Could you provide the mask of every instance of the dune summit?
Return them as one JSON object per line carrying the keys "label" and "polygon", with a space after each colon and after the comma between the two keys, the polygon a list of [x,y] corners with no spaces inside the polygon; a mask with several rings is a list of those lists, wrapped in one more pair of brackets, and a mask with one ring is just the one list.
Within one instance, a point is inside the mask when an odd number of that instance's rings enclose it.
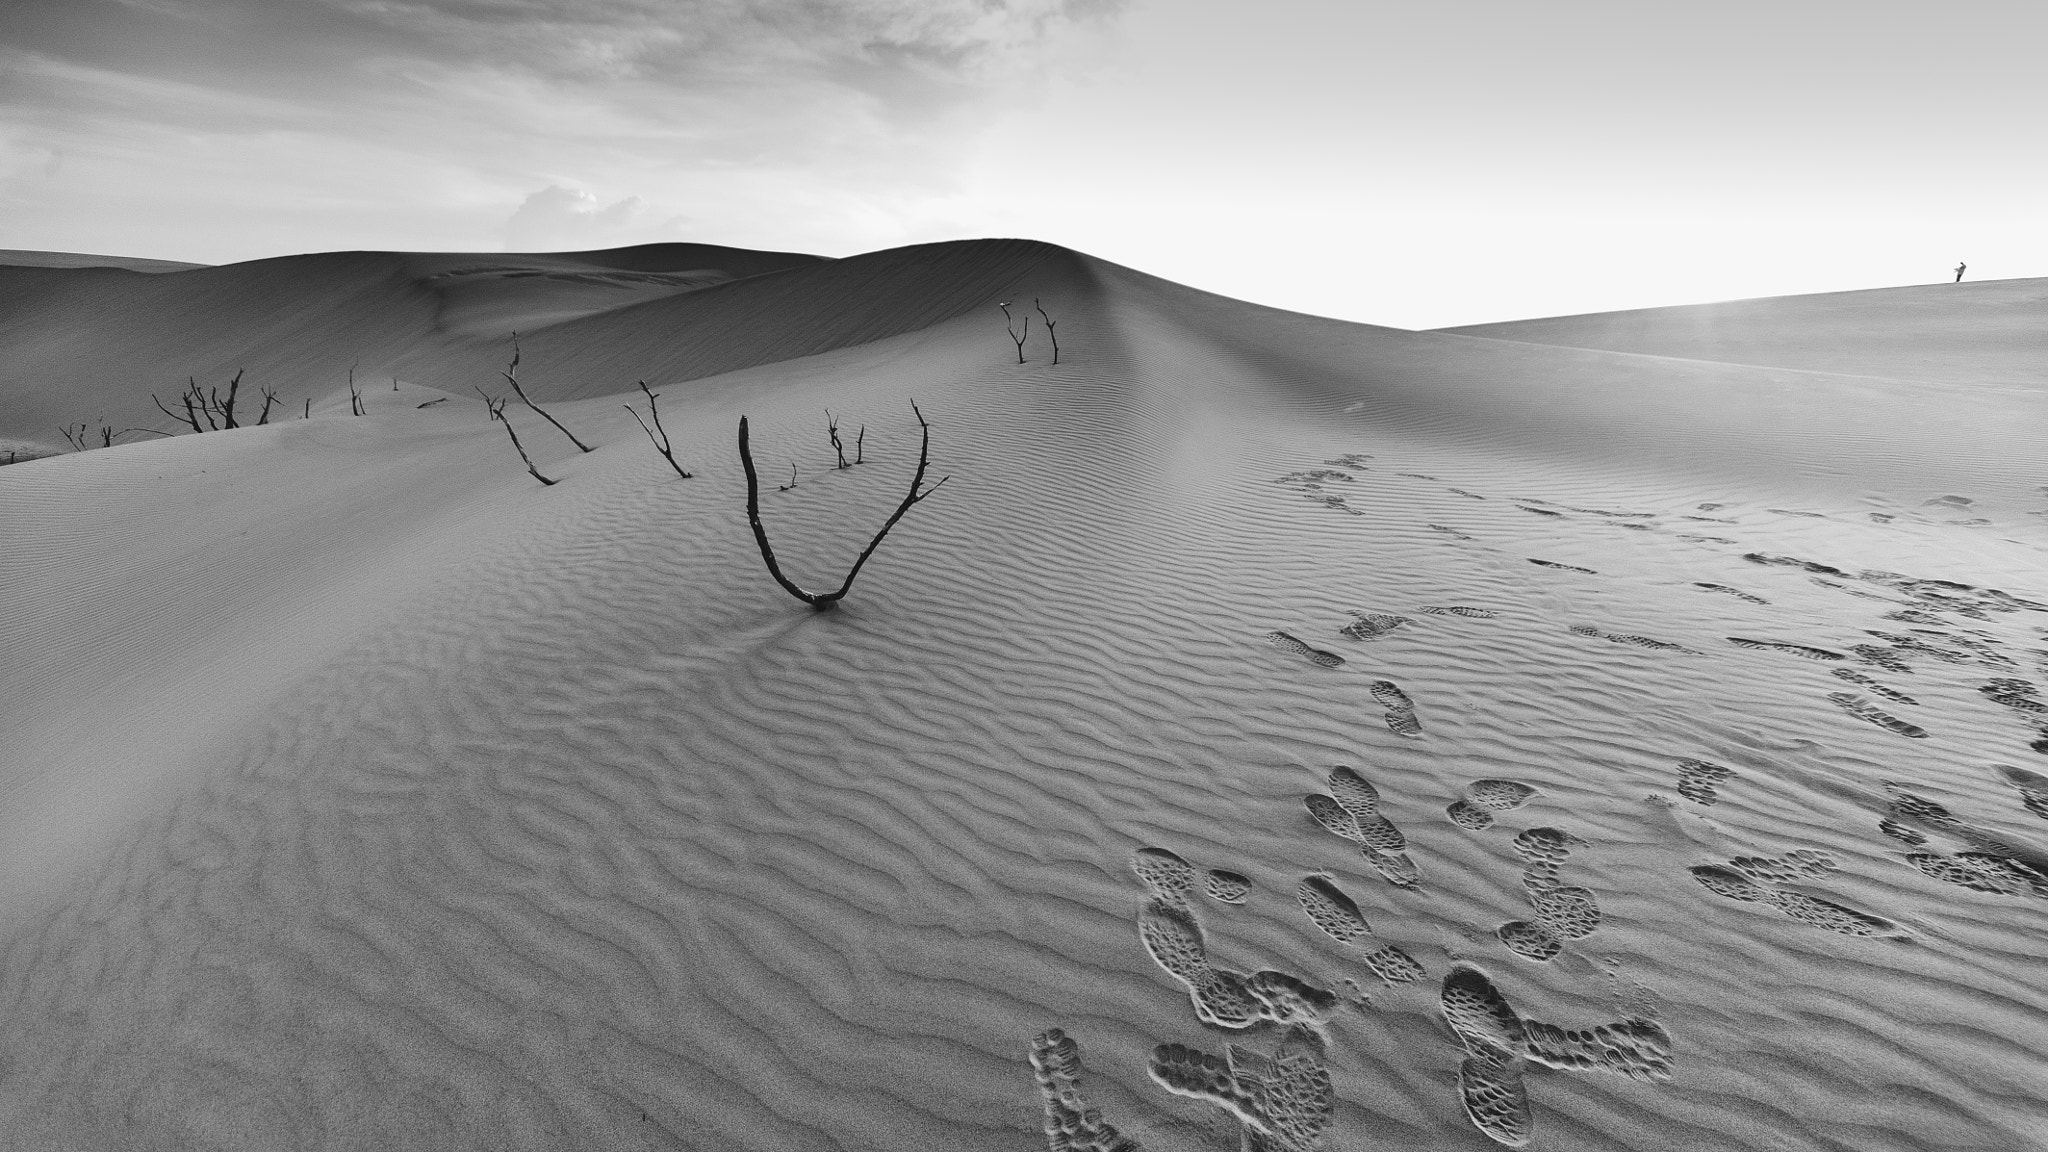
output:
{"label": "dune summit", "polygon": [[[55,257],[0,266],[0,431],[20,453],[61,449],[57,424],[168,425],[150,401],[233,375],[279,395],[269,423],[42,458],[0,469],[0,915],[0,1129],[21,1149],[1149,1149],[2038,1149],[2048,1133],[2048,476],[2033,281],[1746,303],[1702,326],[1680,317],[1581,317],[1424,334],[1265,310],[1034,241],[967,241],[835,259],[690,246],[542,255],[326,254],[184,270]],[[837,609],[815,613],[775,586],[750,531],[735,426],[748,417],[766,530],[795,583],[831,588],[907,491],[921,438],[911,401],[930,423],[933,494],[904,515]],[[515,329],[526,393],[595,450],[585,453],[514,397],[503,413],[552,486],[534,482],[476,389],[501,397]],[[648,443],[643,379],[658,401],[684,479]],[[999,303],[1034,321],[1019,364]]]}

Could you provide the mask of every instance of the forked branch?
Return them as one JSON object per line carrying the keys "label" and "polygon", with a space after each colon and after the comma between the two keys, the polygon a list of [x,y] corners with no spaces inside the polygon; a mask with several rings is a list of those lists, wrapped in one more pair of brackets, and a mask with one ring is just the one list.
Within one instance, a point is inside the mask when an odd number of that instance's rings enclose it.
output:
{"label": "forked branch", "polygon": [[1055,331],[1056,323],[1044,310],[1038,299],[1034,296],[1034,307],[1038,312],[1042,320],[1048,336],[1051,340],[1053,353],[1052,362],[1056,366],[1059,362],[1059,347]]}
{"label": "forked branch", "polygon": [[479,394],[485,399],[490,417],[502,423],[506,429],[516,449],[532,475],[544,485],[554,485],[557,481],[547,477],[538,470],[524,449],[509,420],[503,415],[504,400],[492,398],[478,387]]}
{"label": "forked branch", "polygon": [[588,453],[594,450],[591,446],[586,445],[550,414],[541,409],[531,401],[524,392],[516,376],[516,371],[520,361],[520,353],[517,341],[516,332],[512,334],[514,353],[507,370],[501,373],[524,403],[531,409],[545,418],[566,436],[583,452]]}
{"label": "forked branch", "polygon": [[658,395],[650,391],[643,379],[637,383],[649,401],[653,425],[651,429],[631,405],[624,405],[635,417],[657,449],[681,478],[687,479],[693,476],[675,460],[669,438],[661,424],[656,403]]}
{"label": "forked branch", "polygon": [[1003,302],[998,305],[1005,316],[1006,322],[1006,329],[1017,349],[1018,363],[1026,363],[1022,347],[1028,338],[1030,317],[1028,313],[1024,317],[1023,330],[1022,335],[1017,331],[1008,309],[1008,302]]}
{"label": "forked branch", "polygon": [[831,608],[848,593],[858,573],[888,533],[912,506],[938,490],[949,476],[942,479],[927,490],[921,488],[928,465],[929,426],[913,401],[912,406],[922,431],[920,457],[907,495],[860,554],[837,590],[827,593],[809,593],[786,577],[780,570],[760,517],[758,479],[750,451],[748,421],[744,415],[740,419],[738,441],[747,483],[747,509],[751,528],[770,574],[784,590],[819,611]]}

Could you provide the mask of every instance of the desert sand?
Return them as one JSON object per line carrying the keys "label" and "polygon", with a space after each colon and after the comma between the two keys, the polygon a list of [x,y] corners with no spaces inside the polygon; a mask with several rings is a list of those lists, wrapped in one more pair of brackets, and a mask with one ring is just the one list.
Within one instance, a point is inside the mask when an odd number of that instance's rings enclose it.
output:
{"label": "desert sand", "polygon": [[[1267,310],[1033,241],[968,241],[833,259],[687,245],[548,255],[337,253],[201,268],[12,252],[0,275],[0,452],[60,452],[59,424],[172,427],[150,401],[245,372],[243,420],[275,389],[269,423],[36,458],[0,473],[0,1131],[13,1149],[1390,1150],[2048,1149],[2048,366],[2042,280],[1945,285],[1415,333]],[[913,400],[931,425],[931,494],[897,524],[836,610],[814,613],[771,581],[750,532],[735,426],[749,418],[767,532],[792,579],[830,587],[904,495],[919,454]],[[595,450],[584,453],[514,396],[504,411],[551,486],[530,477],[476,389],[501,397],[516,329],[526,392]],[[649,445],[640,379],[656,392],[684,480]],[[998,303],[1034,319],[1020,364]],[[849,446],[863,462],[837,468],[826,411]]]}

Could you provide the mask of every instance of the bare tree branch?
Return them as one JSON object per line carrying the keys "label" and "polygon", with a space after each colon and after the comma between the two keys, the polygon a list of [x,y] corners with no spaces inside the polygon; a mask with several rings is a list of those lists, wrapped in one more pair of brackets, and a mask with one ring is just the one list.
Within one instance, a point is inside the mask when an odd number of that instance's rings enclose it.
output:
{"label": "bare tree branch", "polygon": [[661,424],[656,403],[658,395],[650,391],[643,379],[637,385],[648,397],[654,426],[650,429],[631,405],[624,405],[640,424],[650,440],[681,478],[690,479],[692,475],[675,460],[669,438]]}
{"label": "bare tree branch", "polygon": [[516,377],[516,370],[520,361],[520,354],[515,331],[512,335],[514,353],[507,370],[501,373],[524,403],[531,409],[545,418],[566,436],[582,451],[586,453],[593,451],[592,447],[585,444],[550,414],[541,409],[530,400],[523,391]]}
{"label": "bare tree branch", "polygon": [[886,535],[912,506],[938,490],[949,477],[944,478],[928,490],[922,490],[922,482],[928,466],[929,426],[913,401],[912,406],[922,430],[920,458],[907,495],[863,550],[836,591],[821,594],[806,591],[787,578],[780,569],[760,518],[758,482],[750,451],[748,423],[746,416],[740,418],[738,442],[748,486],[747,510],[750,524],[765,562],[773,578],[789,593],[820,611],[831,608],[848,593],[855,578]]}
{"label": "bare tree branch", "polygon": [[1034,307],[1038,312],[1042,319],[1049,338],[1051,339],[1053,351],[1052,363],[1056,366],[1059,362],[1059,347],[1055,331],[1056,322],[1052,320],[1042,307],[1038,299],[1034,296]]}
{"label": "bare tree branch", "polygon": [[186,406],[186,414],[182,416],[163,405],[161,401],[152,393],[152,400],[160,410],[173,419],[189,425],[195,433],[203,431],[199,426],[196,417],[192,415],[189,402]]}
{"label": "bare tree branch", "polygon": [[1026,362],[1023,352],[1023,346],[1028,337],[1030,316],[1026,314],[1024,318],[1024,328],[1021,336],[1016,330],[1008,309],[1008,302],[1001,302],[998,306],[1004,313],[1006,320],[1006,329],[1017,348],[1018,363],[1022,364]]}
{"label": "bare tree branch", "polygon": [[558,482],[547,477],[538,470],[525,450],[508,419],[503,415],[504,400],[500,399],[495,400],[483,392],[479,385],[477,389],[486,401],[490,417],[503,424],[516,449],[532,475],[544,485],[550,486]]}

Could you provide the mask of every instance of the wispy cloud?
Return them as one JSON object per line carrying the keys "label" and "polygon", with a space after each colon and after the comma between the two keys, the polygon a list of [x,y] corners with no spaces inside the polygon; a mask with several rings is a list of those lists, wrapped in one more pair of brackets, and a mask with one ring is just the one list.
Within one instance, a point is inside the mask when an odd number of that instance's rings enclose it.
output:
{"label": "wispy cloud", "polygon": [[905,205],[948,192],[981,110],[1016,99],[1065,66],[1075,44],[1108,25],[1125,0],[694,0],[309,0],[18,0],[0,19],[0,246],[79,246],[80,205],[92,202],[99,222],[148,214],[163,255],[232,260],[295,233],[301,246],[530,247],[542,238],[613,243],[674,238],[678,221],[704,220],[707,239],[788,247],[902,242]]}

